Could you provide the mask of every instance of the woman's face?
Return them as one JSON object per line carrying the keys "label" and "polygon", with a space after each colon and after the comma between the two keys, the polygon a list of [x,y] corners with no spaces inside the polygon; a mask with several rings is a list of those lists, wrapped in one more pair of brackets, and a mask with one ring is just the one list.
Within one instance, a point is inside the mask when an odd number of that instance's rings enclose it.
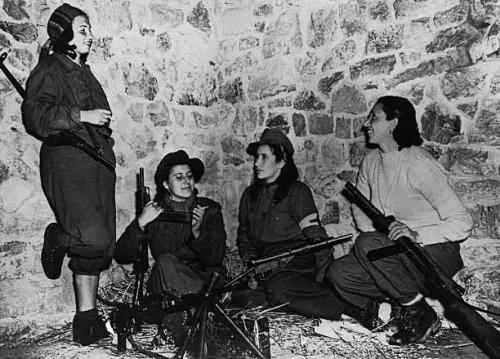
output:
{"label": "woman's face", "polygon": [[285,163],[286,162],[282,160],[277,163],[275,154],[271,151],[271,147],[268,145],[260,145],[257,150],[256,155],[254,161],[254,168],[256,175],[258,179],[263,180],[267,183],[270,183],[274,181],[278,178]]}
{"label": "woman's face", "polygon": [[166,189],[170,192],[172,200],[179,202],[183,202],[193,195],[194,189],[195,181],[190,167],[186,164],[181,164],[172,166],[167,180],[163,184]]}
{"label": "woman's face", "polygon": [[371,110],[366,121],[363,126],[365,128],[368,140],[368,143],[373,144],[379,145],[385,142],[394,141],[392,133],[397,123],[397,119],[387,120],[387,116],[383,109],[383,105],[377,102]]}
{"label": "woman's face", "polygon": [[91,27],[87,17],[82,15],[81,15],[74,18],[72,22],[73,38],[69,43],[69,45],[75,45],[75,52],[80,55],[84,55],[89,53],[93,40],[93,36],[91,31]]}

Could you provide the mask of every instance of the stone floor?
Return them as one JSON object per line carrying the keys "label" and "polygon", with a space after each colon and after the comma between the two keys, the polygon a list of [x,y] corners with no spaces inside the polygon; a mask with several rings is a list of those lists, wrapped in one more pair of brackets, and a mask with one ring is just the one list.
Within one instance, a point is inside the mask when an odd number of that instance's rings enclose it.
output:
{"label": "stone floor", "polygon": [[[482,359],[488,358],[457,329],[442,329],[438,334],[423,345],[401,347],[389,346],[385,340],[387,333],[372,334],[349,319],[339,322],[321,322],[333,326],[334,338],[316,334],[321,323],[317,320],[308,319],[297,316],[280,314],[269,317],[272,359],[293,359],[306,358],[315,359],[358,358],[403,359],[426,358]],[[97,344],[87,347],[74,344],[71,340],[70,323],[59,328],[53,328],[49,331],[33,336],[29,336],[7,343],[0,343],[0,358],[5,359],[21,358],[26,359],[50,358],[52,359],[119,358],[128,359],[149,357],[130,348],[124,353],[119,353],[111,338],[102,340]],[[133,336],[142,348],[149,349],[154,330],[152,325]],[[176,348],[163,347],[153,351],[165,357],[172,357]],[[238,355],[231,358],[252,358],[247,355]],[[229,358],[226,356],[216,355],[209,358]]]}

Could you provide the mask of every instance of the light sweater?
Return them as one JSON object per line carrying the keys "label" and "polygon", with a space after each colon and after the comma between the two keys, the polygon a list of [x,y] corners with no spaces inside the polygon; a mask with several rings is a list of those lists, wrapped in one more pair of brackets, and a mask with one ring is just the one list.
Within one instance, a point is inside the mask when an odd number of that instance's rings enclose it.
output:
{"label": "light sweater", "polygon": [[[378,209],[387,216],[392,215],[399,221],[418,233],[419,240],[425,245],[448,241],[458,241],[466,239],[470,233],[472,226],[472,219],[462,203],[448,183],[447,176],[444,169],[425,149],[415,146],[394,152],[384,153],[378,149],[370,151],[363,160],[357,179],[357,187],[371,202]],[[374,230],[372,222],[357,206],[353,204],[353,213],[357,226],[363,232]]]}

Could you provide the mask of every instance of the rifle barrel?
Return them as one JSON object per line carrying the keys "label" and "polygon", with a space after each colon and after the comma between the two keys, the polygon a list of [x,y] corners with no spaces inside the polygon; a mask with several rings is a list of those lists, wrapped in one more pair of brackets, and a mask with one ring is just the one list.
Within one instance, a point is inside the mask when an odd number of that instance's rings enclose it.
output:
{"label": "rifle barrel", "polygon": [[263,258],[249,261],[252,266],[256,266],[277,260],[288,257],[293,255],[307,252],[324,246],[337,244],[345,242],[351,240],[353,236],[352,234],[348,234],[337,237],[329,237],[320,241],[305,245],[299,246],[271,256]]}

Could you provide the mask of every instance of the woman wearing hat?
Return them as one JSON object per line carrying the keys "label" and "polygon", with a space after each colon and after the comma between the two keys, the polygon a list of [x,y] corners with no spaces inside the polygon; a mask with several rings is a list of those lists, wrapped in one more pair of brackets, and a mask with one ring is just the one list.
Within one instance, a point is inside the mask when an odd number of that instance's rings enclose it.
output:
{"label": "woman wearing hat", "polygon": [[[93,39],[88,16],[81,10],[64,3],[51,14],[48,24],[49,40],[42,51],[39,62],[28,78],[22,109],[23,122],[28,133],[43,141],[40,152],[40,172],[43,191],[58,221],[49,225],[45,232],[41,259],[45,275],[51,279],[58,279],[66,252],[70,258],[69,267],[73,272],[77,312],[73,321],[73,339],[87,346],[108,334],[96,310],[96,297],[100,272],[108,268],[113,256],[115,240],[115,172],[81,150],[70,145],[52,142],[53,138],[58,136],[62,130],[70,130],[91,145],[97,145],[111,164],[115,161],[112,145],[111,131],[108,126],[111,119],[110,107],[103,89],[85,62]],[[89,130],[93,132],[94,142],[90,139]]]}
{"label": "woman wearing hat", "polygon": [[[214,271],[224,275],[222,263],[225,252],[226,234],[220,204],[208,198],[197,196],[195,185],[204,174],[204,164],[197,158],[189,158],[186,152],[181,150],[168,154],[162,159],[155,173],[156,193],[154,200],[146,205],[141,213],[126,229],[117,242],[115,258],[118,263],[131,263],[138,257],[141,240],[147,239],[155,263],[148,282],[148,291],[153,294],[167,293],[175,296],[199,292]],[[156,220],[162,212],[173,211],[192,213],[192,223],[184,223]]]}
{"label": "woman wearing hat", "polygon": [[[237,245],[243,262],[252,258],[266,257],[296,246],[305,240],[313,241],[327,236],[319,220],[318,212],[308,185],[298,181],[298,171],[293,159],[294,150],[290,141],[279,129],[266,129],[258,142],[250,143],[246,152],[254,157],[254,181],[244,192],[240,201]],[[249,301],[256,305],[262,304],[265,299],[272,306],[288,303],[287,309],[303,315],[333,319],[338,319],[345,306],[338,298],[330,286],[323,284],[323,272],[332,256],[330,250],[298,255],[274,270],[267,273],[258,282],[254,277],[248,284],[253,290],[238,290],[233,293],[233,304],[238,305],[247,305]]]}

